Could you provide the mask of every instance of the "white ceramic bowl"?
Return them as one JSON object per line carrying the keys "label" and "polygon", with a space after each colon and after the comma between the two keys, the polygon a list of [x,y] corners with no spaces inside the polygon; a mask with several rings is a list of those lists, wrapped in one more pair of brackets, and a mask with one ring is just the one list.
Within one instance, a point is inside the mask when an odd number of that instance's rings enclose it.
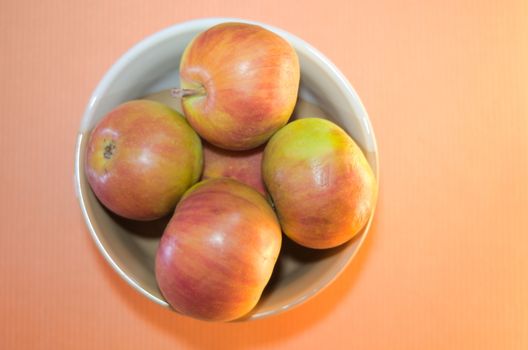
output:
{"label": "white ceramic bowl", "polygon": [[[368,116],[357,94],[343,75],[331,62],[309,44],[289,33],[262,23],[230,18],[209,18],[182,23],[163,30],[145,39],[131,49],[111,67],[93,93],[82,120],[75,151],[75,189],[89,231],[100,251],[114,270],[134,288],[153,301],[165,307],[169,307],[157,287],[154,271],[155,252],[166,221],[161,220],[151,223],[136,223],[116,217],[103,208],[94,196],[84,176],[84,157],[89,132],[105,114],[124,101],[141,97],[163,90],[179,86],[178,66],[185,47],[196,34],[218,23],[232,21],[244,22],[257,24],[275,32],[290,42],[296,50],[300,59],[301,73],[300,98],[309,104],[299,103],[300,114],[307,116],[327,117],[345,129],[361,147],[378,178],[378,158],[376,141]],[[343,270],[352,259],[360,247],[370,227],[372,216],[365,228],[348,243],[337,248],[323,251],[316,251],[302,248],[286,239],[273,276],[258,305],[245,319],[256,319],[287,310],[309,299],[331,283]]]}

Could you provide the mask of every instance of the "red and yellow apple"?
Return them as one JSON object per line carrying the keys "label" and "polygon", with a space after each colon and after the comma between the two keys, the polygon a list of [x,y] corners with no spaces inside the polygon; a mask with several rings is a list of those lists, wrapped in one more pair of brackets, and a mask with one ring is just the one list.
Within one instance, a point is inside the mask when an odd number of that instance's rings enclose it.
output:
{"label": "red and yellow apple", "polygon": [[260,26],[242,23],[223,23],[210,28],[194,38],[184,51],[180,64],[180,76],[182,91],[182,108],[187,119],[192,126],[204,139],[221,148],[232,150],[248,150],[263,144],[275,131],[286,124],[293,111],[297,99],[300,77],[300,69],[297,54],[290,44],[280,36]]}
{"label": "red and yellow apple", "polygon": [[85,161],[85,172],[89,183],[96,196],[109,210],[123,217],[136,220],[151,220],[159,218],[171,212],[184,192],[198,180],[201,174],[203,161],[201,141],[199,137],[181,115],[163,104],[147,100],[133,100],[120,105],[105,116],[96,126],[91,133],[88,143]]}
{"label": "red and yellow apple", "polygon": [[179,203],[161,239],[156,256],[156,277],[160,290],[167,301],[176,311],[195,318],[213,321],[228,321],[242,317],[254,308],[270,278],[280,250],[282,238],[280,226],[274,212],[264,197],[252,188],[232,179],[221,178],[207,180],[200,182],[187,191]]}
{"label": "red and yellow apple", "polygon": [[371,167],[361,150],[350,136],[337,125],[327,120],[316,118],[307,118],[291,122],[274,134],[266,146],[263,157],[263,179],[272,198],[284,233],[294,241],[306,247],[322,249],[338,246],[348,241],[362,229],[368,221],[375,204],[377,193],[377,183]]}
{"label": "red and yellow apple", "polygon": [[266,196],[268,196],[262,179],[261,170],[261,164],[264,147],[263,145],[251,150],[243,151],[231,151],[219,148],[206,142],[203,143],[204,165],[202,179],[218,178],[223,177],[232,178],[250,186]]}

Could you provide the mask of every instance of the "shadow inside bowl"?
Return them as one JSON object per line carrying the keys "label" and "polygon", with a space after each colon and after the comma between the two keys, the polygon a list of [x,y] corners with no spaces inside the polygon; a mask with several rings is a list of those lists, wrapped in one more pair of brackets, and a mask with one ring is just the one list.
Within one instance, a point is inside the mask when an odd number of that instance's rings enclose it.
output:
{"label": "shadow inside bowl", "polygon": [[161,218],[155,220],[149,221],[138,221],[125,218],[119,216],[105,209],[108,214],[117,225],[128,233],[132,235],[144,238],[160,239],[171,218],[173,213],[168,214]]}
{"label": "shadow inside bowl", "polygon": [[281,250],[269,282],[263,292],[260,303],[265,302],[269,297],[275,293],[278,288],[284,286],[288,281],[292,282],[296,280],[298,275],[302,274],[304,269],[340,254],[349,244],[353,244],[358,238],[357,236],[347,243],[334,248],[326,249],[313,249],[301,246],[283,234]]}

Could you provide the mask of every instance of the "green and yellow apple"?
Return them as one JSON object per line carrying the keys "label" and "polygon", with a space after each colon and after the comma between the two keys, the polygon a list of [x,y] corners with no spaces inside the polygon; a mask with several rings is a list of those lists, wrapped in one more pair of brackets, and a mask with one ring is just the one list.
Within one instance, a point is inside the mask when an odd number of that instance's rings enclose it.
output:
{"label": "green and yellow apple", "polygon": [[375,205],[377,194],[377,182],[370,166],[361,150],[349,135],[337,125],[327,120],[316,118],[307,118],[291,122],[274,134],[266,146],[263,157],[263,179],[272,198],[284,233],[294,241],[306,247],[319,249],[335,247],[348,241],[362,229],[367,222]]}

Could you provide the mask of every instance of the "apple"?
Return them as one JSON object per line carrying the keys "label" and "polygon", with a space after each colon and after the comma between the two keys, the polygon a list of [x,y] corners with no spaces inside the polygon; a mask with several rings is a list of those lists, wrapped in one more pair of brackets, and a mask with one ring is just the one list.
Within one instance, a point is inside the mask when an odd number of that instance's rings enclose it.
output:
{"label": "apple", "polygon": [[201,181],[189,189],[178,204],[173,216],[163,234],[156,254],[156,278],[161,292],[173,309],[185,315],[200,319],[212,321],[230,321],[244,316],[254,308],[270,278],[280,251],[282,239],[280,225],[272,208],[262,195],[250,187],[232,179],[220,178]]}
{"label": "apple", "polygon": [[180,71],[182,106],[186,118],[199,135],[216,146],[231,150],[245,150],[254,148],[264,143],[277,130],[286,124],[293,111],[297,99],[300,77],[300,69],[297,54],[290,44],[280,36],[260,26],[242,23],[223,23],[210,28],[193,39],[185,49],[180,64]]}
{"label": "apple", "polygon": [[307,118],[291,122],[274,134],[266,146],[263,157],[263,179],[272,198],[284,233],[294,241],[306,247],[321,249],[335,247],[348,241],[362,229],[368,221],[376,202],[377,192],[377,183],[370,165],[359,147],[345,131],[335,124],[327,120],[316,118]]}
{"label": "apple", "polygon": [[231,151],[219,148],[206,142],[203,143],[204,165],[202,179],[226,177],[234,179],[252,187],[265,196],[268,196],[262,179],[261,170],[261,164],[264,147],[263,145],[251,150],[243,151]]}
{"label": "apple", "polygon": [[105,207],[119,216],[135,220],[154,220],[171,212],[184,192],[197,181],[201,175],[203,160],[201,140],[180,114],[160,103],[147,100],[133,100],[120,105],[107,114],[92,131],[88,142],[85,160],[85,171],[88,182],[96,196]]}

